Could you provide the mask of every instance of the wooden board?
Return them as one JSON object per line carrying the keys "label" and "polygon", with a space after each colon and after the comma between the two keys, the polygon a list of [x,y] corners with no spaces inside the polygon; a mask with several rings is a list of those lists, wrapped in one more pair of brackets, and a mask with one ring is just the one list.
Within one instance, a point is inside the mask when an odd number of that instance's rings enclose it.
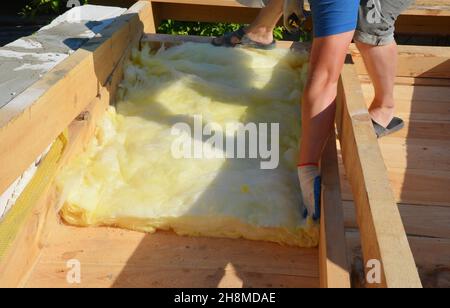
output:
{"label": "wooden board", "polygon": [[[410,77],[433,78],[437,78],[450,79],[450,52],[449,48],[443,47],[419,46],[399,46],[398,49],[399,50],[397,74],[398,77]],[[349,47],[356,65],[357,70],[359,75],[366,75],[367,73],[362,57],[354,43]]]}
{"label": "wooden board", "polygon": [[[114,57],[114,63],[109,68],[109,72],[104,72],[105,79],[102,85],[98,84],[98,79],[94,84],[97,90],[91,94],[91,100],[86,102],[75,100],[77,104],[71,105],[71,97],[78,98],[80,89],[65,83],[72,82],[78,84],[83,83],[82,78],[92,82],[92,76],[96,76],[97,71],[93,67],[81,65],[79,68],[74,61],[81,59],[85,56],[91,59],[83,50],[74,54],[61,64],[64,70],[74,66],[75,73],[69,71],[62,77],[58,67],[44,76],[41,82],[55,81],[48,84],[43,100],[39,99],[30,105],[33,111],[29,117],[21,113],[15,120],[5,126],[3,132],[12,138],[16,134],[22,132],[30,125],[42,126],[42,131],[30,130],[21,138],[27,140],[37,134],[41,134],[48,138],[53,135],[57,136],[69,126],[68,132],[68,141],[63,155],[58,163],[60,167],[84,145],[94,131],[96,121],[113,99],[119,82],[122,78],[122,68],[123,62],[128,56],[132,46],[137,46],[144,29],[143,23],[138,22],[149,3],[138,3],[125,13],[124,17],[120,18],[109,27],[104,30],[104,39],[108,42],[97,47],[98,37],[87,43],[92,48],[94,55],[98,50],[109,49],[109,53],[100,53],[106,57]],[[0,260],[0,286],[19,286],[40,253],[48,234],[46,225],[55,223],[55,217],[48,217],[54,209],[55,190],[49,186],[44,191],[36,192],[42,195],[34,206],[32,212],[25,215],[21,231],[16,235],[6,256]],[[20,146],[11,146],[9,154],[17,156],[17,160],[23,157],[17,152],[21,150]],[[34,108],[39,112],[45,113],[49,120],[43,121],[34,116]],[[63,96],[68,98],[68,106],[59,103],[62,95],[59,89],[67,89]],[[44,144],[40,138],[37,143],[29,142],[37,150]],[[33,149],[26,153],[26,159],[31,158],[34,162]],[[10,158],[6,155],[0,158],[2,164]],[[52,105],[58,102],[62,107],[51,109]],[[16,166],[10,170],[16,172],[21,169]],[[79,99],[88,99],[85,92]],[[58,122],[54,127],[47,125],[54,124],[55,117]],[[70,122],[78,116],[80,120],[75,120],[69,127]],[[50,94],[55,92],[60,94],[55,96]],[[55,174],[51,174],[50,183]],[[63,126],[66,119],[69,123]],[[105,64],[109,63],[105,58]],[[21,125],[26,125],[24,129]],[[12,129],[17,128],[17,132]]]}
{"label": "wooden board", "polygon": [[[150,11],[149,2],[139,2],[109,26],[99,35],[92,39],[81,48],[12,101],[6,106],[0,110],[0,149],[2,153],[0,160],[3,175],[0,179],[0,192],[5,191],[57,137],[87,106],[99,93],[100,88],[107,84],[112,69],[118,64],[124,49],[132,43],[132,39],[144,31],[146,27],[142,20],[148,19]],[[63,97],[65,103],[60,103]]]}
{"label": "wooden board", "polygon": [[[449,267],[450,261],[450,240],[448,239],[409,236],[408,239],[415,259],[417,264],[419,273],[424,287],[429,288],[450,288],[450,271]],[[359,232],[353,229],[349,229],[346,233],[348,252],[352,257],[353,268],[352,281],[356,286],[363,287],[365,286],[364,280],[363,265],[360,242],[361,238]]]}
{"label": "wooden board", "polygon": [[[222,22],[250,23],[254,20],[260,9],[245,6],[235,0],[151,0],[154,11],[154,24],[156,29],[161,21],[161,20],[170,19],[186,21]],[[414,5],[407,10],[399,17],[396,28],[397,32],[403,34],[426,35],[441,35],[445,36],[450,34],[450,4],[444,3],[420,5]],[[307,19],[306,28],[311,28],[311,20]],[[309,10],[308,4],[305,8]]]}
{"label": "wooden board", "polygon": [[[404,223],[407,234],[411,236],[417,236],[450,239],[450,207],[426,205],[402,204],[398,204],[399,208],[403,223]],[[356,229],[357,225],[354,205],[352,201],[344,201],[344,207],[345,227],[348,228]]]}
{"label": "wooden board", "polygon": [[322,288],[350,288],[350,271],[347,256],[345,250],[345,239],[342,200],[340,188],[339,172],[337,160],[336,137],[334,132],[329,139],[322,157],[321,169],[323,181],[322,183],[321,208],[322,215],[321,218],[320,240],[319,251],[320,284]]}
{"label": "wooden board", "polygon": [[[319,287],[318,249],[303,249],[282,247],[277,244],[239,240],[182,237],[169,233],[161,232],[151,235],[123,230],[107,228],[76,228],[57,224],[51,231],[51,236],[36,265],[25,283],[25,287],[199,287]],[[81,285],[71,285],[66,282],[67,269],[67,260],[76,259],[81,262]]]}
{"label": "wooden board", "polygon": [[421,285],[414,261],[406,236],[399,212],[397,208],[387,175],[380,149],[378,145],[369,114],[365,105],[362,89],[352,59],[344,67],[339,87],[337,122],[342,155],[346,173],[349,177],[356,208],[356,215],[362,236],[362,242],[365,264],[372,260],[378,260],[382,265],[382,276],[381,283],[370,285],[374,287],[420,287]]}
{"label": "wooden board", "polygon": [[[450,272],[448,266],[450,258],[450,194],[448,190],[450,186],[450,158],[448,154],[450,149],[450,89],[448,70],[439,70],[449,64],[450,57],[450,47],[433,47],[401,46],[400,62],[398,71],[400,76],[396,78],[395,97],[397,105],[396,113],[406,120],[406,127],[401,131],[378,141],[388,171],[388,175],[400,212],[420,275],[424,287],[450,287]],[[353,201],[344,201],[345,224],[348,229],[347,238],[351,243],[349,252],[353,255],[353,270],[362,269],[354,263],[361,263],[359,238],[354,231],[357,225]],[[364,98],[368,107],[374,95],[372,84],[360,62],[358,64],[360,76]],[[344,167],[340,164],[343,199],[353,200],[351,188],[346,178]],[[353,53],[356,59],[360,58],[354,48]]]}

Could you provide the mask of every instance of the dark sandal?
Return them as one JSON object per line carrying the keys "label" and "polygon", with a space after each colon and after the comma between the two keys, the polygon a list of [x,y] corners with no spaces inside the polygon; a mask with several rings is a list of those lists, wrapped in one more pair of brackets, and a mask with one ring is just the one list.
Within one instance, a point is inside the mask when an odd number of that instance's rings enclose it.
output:
{"label": "dark sandal", "polygon": [[[235,47],[239,45],[256,49],[269,50],[273,49],[277,46],[275,40],[270,44],[263,44],[252,40],[245,34],[244,28],[240,28],[239,30],[233,32],[227,33],[221,37],[218,37],[212,40],[212,44],[217,47]],[[233,43],[231,39],[236,38],[240,41],[237,43]],[[217,41],[220,39],[220,42]]]}
{"label": "dark sandal", "polygon": [[393,119],[387,127],[384,127],[373,120],[372,121],[375,131],[377,138],[381,138],[388,135],[392,134],[402,129],[405,125],[403,120],[397,117],[394,117]]}

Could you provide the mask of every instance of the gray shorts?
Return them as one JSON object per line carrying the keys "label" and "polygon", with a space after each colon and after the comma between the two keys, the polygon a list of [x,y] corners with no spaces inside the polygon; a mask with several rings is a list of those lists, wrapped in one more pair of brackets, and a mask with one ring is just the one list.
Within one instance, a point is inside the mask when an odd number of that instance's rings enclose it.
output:
{"label": "gray shorts", "polygon": [[359,18],[357,28],[355,34],[355,40],[366,44],[378,46],[379,45],[386,45],[392,43],[394,39],[395,23],[399,15],[416,1],[414,0],[360,0]]}

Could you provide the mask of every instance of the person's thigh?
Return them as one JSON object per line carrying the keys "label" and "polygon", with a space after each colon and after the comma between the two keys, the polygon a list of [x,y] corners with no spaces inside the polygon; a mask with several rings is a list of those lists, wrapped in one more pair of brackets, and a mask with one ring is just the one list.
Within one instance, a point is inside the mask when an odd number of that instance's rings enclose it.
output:
{"label": "person's thigh", "polygon": [[355,30],[357,25],[358,15],[359,0],[309,0],[313,21],[314,37],[319,38],[343,33]]}
{"label": "person's thigh", "polygon": [[355,35],[355,40],[367,44],[376,46],[381,45],[386,45],[391,44],[394,40],[395,23],[399,15],[416,1],[414,0],[361,0],[359,11],[359,16],[358,23]]}

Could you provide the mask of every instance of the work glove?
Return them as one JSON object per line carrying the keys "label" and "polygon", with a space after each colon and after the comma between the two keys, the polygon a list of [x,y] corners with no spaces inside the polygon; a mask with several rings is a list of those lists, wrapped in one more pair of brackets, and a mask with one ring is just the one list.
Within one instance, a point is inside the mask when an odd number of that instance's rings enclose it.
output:
{"label": "work glove", "polygon": [[318,221],[320,219],[321,201],[321,178],[318,166],[310,166],[306,166],[298,167],[298,173],[302,195],[303,203],[305,207],[305,210],[303,214],[304,218],[311,217],[314,221]]}
{"label": "work glove", "polygon": [[284,0],[284,25],[287,30],[292,33],[298,31],[300,27],[306,18],[304,14],[304,0]]}

